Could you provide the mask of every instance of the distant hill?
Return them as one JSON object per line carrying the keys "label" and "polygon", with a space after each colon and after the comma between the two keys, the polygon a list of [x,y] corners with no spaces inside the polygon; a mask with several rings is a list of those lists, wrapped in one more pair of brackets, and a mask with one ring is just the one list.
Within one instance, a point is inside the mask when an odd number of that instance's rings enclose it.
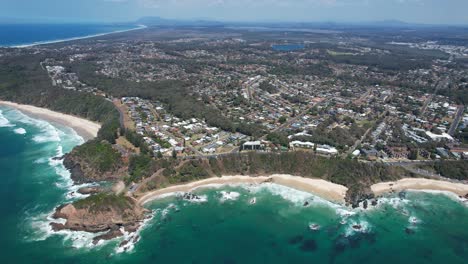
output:
{"label": "distant hill", "polygon": [[136,23],[143,24],[149,26],[202,26],[206,27],[213,26],[231,26],[254,27],[281,28],[285,27],[298,29],[303,28],[339,29],[368,28],[387,28],[402,29],[411,28],[434,27],[438,27],[435,25],[430,25],[410,23],[398,20],[366,21],[368,22],[335,22],[331,21],[317,22],[283,22],[279,21],[239,22],[231,21],[233,22],[223,22],[206,19],[189,19],[185,20],[161,18],[162,17],[153,16],[155,17],[143,17],[136,21]]}
{"label": "distant hill", "polygon": [[201,20],[187,20],[167,19],[159,17],[144,17],[137,20],[137,23],[146,25],[147,26],[222,26],[225,24],[217,21]]}

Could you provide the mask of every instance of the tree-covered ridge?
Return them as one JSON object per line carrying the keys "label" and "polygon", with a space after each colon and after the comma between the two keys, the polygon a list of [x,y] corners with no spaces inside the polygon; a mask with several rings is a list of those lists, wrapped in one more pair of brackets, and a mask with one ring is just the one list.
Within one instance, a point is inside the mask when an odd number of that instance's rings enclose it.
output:
{"label": "tree-covered ridge", "polygon": [[436,162],[419,166],[420,168],[430,170],[428,171],[433,171],[438,174],[444,177],[453,179],[462,180],[468,180],[468,161],[466,160],[455,161],[449,160],[443,160]]}
{"label": "tree-covered ridge", "polygon": [[73,150],[73,154],[81,158],[81,162],[82,161],[86,163],[93,168],[95,168],[102,173],[116,170],[120,167],[121,163],[121,156],[119,152],[112,148],[112,145],[105,141],[94,140],[88,142],[85,144],[78,146]]}
{"label": "tree-covered ridge", "polygon": [[119,114],[111,102],[102,97],[87,93],[82,93],[53,86],[49,77],[44,69],[42,69],[41,62],[47,55],[32,55],[28,54],[14,57],[0,57],[0,99],[14,102],[42,107],[67,114],[71,114],[101,123],[102,127],[98,134],[99,138],[114,142],[119,124]]}

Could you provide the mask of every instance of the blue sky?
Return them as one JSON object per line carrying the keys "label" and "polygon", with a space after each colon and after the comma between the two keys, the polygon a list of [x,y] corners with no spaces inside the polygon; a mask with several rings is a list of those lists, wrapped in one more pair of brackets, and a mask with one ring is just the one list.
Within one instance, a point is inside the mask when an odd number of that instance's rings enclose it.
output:
{"label": "blue sky", "polygon": [[27,20],[46,20],[55,22],[120,21],[130,21],[145,16],[158,16],[166,18],[187,19],[209,19],[227,21],[302,21],[321,22],[325,21],[344,22],[358,22],[388,20],[399,20],[416,23],[441,24],[463,24],[468,25],[468,0],[0,0],[0,18],[4,19],[17,18]]}

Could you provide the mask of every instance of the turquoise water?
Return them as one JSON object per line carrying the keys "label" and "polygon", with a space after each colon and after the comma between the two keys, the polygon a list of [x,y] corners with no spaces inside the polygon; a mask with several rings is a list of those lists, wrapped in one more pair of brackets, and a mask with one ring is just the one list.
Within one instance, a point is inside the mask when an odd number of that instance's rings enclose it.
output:
{"label": "turquoise water", "polygon": [[[0,245],[3,263],[215,263],[465,263],[468,258],[468,206],[454,197],[438,193],[409,192],[404,196],[383,198],[378,206],[367,211],[350,209],[333,204],[315,196],[272,184],[215,188],[196,191],[203,201],[191,202],[175,197],[169,197],[151,202],[146,206],[154,210],[153,217],[140,232],[140,239],[129,252],[121,252],[119,239],[95,246],[91,244],[92,234],[64,232],[58,234],[51,232],[48,226],[50,214],[56,206],[63,202],[79,198],[70,193],[77,188],[72,186],[69,175],[60,162],[49,158],[68,152],[83,141],[72,130],[29,118],[14,110],[0,107],[0,168],[2,180],[0,187]],[[319,230],[311,230],[309,225],[318,224]],[[360,225],[360,230],[353,229],[353,225]],[[310,203],[308,207],[302,206],[306,200]],[[257,203],[250,203],[255,196]]]}

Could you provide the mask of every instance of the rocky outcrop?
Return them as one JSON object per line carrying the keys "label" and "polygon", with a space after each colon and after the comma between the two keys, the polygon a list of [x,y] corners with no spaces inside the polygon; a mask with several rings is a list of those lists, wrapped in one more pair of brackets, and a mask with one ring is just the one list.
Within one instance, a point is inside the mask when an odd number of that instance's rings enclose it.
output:
{"label": "rocky outcrop", "polygon": [[353,208],[357,208],[361,202],[365,202],[366,203],[362,205],[366,207],[368,205],[367,201],[373,199],[375,196],[369,187],[357,185],[354,185],[349,188],[346,194],[345,201],[346,199],[346,204],[352,207]]}
{"label": "rocky outcrop", "polygon": [[102,188],[98,187],[83,187],[79,189],[78,188],[77,192],[84,195],[91,194],[95,194],[99,193],[103,191]]}
{"label": "rocky outcrop", "polygon": [[129,232],[135,232],[139,227],[145,218],[147,210],[140,206],[131,198],[126,196],[101,193],[73,203],[63,205],[57,208],[53,216],[56,219],[66,219],[65,223],[51,223],[52,228],[56,231],[65,229],[75,231],[83,231],[95,233],[102,232],[107,232],[95,238],[96,243],[100,239],[110,239],[116,237],[122,236],[122,230]]}
{"label": "rocky outcrop", "polygon": [[101,181],[121,179],[121,175],[125,175],[126,168],[116,168],[112,170],[103,172],[88,162],[73,151],[71,153],[64,155],[63,163],[66,168],[70,171],[72,180],[77,184],[89,183]]}

